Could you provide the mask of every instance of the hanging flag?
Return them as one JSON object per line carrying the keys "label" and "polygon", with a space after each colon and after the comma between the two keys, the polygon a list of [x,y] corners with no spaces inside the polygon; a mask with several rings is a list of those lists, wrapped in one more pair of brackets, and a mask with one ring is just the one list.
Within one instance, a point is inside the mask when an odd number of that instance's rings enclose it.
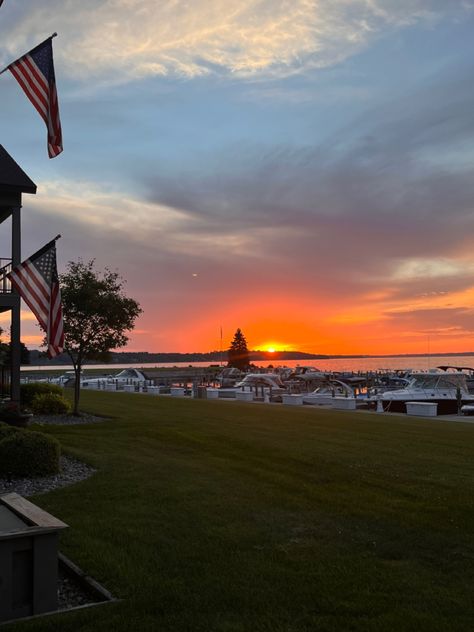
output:
{"label": "hanging flag", "polygon": [[63,151],[61,127],[59,113],[53,60],[52,39],[53,35],[17,60],[11,63],[5,70],[9,70],[17,80],[23,90],[46,124],[48,132],[48,153],[50,158],[57,156]]}
{"label": "hanging flag", "polygon": [[14,287],[30,308],[35,315],[41,327],[46,333],[48,355],[51,359],[63,351],[64,341],[62,309],[59,281],[57,271],[55,239],[50,242],[25,261],[11,271],[7,276]]}

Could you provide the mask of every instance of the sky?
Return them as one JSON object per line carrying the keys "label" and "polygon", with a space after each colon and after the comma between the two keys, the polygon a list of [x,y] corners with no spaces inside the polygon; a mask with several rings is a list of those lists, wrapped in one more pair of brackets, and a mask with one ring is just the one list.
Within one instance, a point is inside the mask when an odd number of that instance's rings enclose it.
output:
{"label": "sky", "polygon": [[[53,47],[64,143],[63,154],[48,160],[45,125],[10,73],[0,75],[0,142],[39,187],[36,195],[23,195],[22,248],[24,259],[59,233],[58,266],[62,273],[69,261],[94,259],[97,269],[116,269],[126,281],[126,293],[140,302],[143,312],[130,336],[128,351],[191,352],[228,348],[237,327],[244,332],[249,348],[297,350],[325,354],[441,353],[474,351],[474,0],[84,0],[5,0],[0,10],[0,61],[4,67],[56,31]],[[29,348],[37,348],[43,337],[26,305],[22,314],[22,338]],[[9,221],[0,226],[0,256],[10,257]],[[8,312],[0,322],[4,330],[9,328]]]}

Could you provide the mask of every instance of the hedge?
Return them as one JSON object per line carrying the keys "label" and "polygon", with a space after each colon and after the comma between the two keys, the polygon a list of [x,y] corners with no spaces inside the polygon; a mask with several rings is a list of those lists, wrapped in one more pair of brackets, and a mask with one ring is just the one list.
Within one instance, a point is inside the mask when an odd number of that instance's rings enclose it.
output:
{"label": "hedge", "polygon": [[60,468],[60,444],[56,439],[39,432],[24,430],[15,430],[0,440],[0,475],[23,477],[45,476],[58,473]]}
{"label": "hedge", "polygon": [[42,415],[53,414],[66,414],[70,412],[71,408],[69,401],[65,399],[62,395],[54,393],[46,393],[42,394],[36,395],[31,404],[31,408],[34,414]]}
{"label": "hedge", "polygon": [[0,421],[0,441],[13,434],[19,432],[19,429],[7,423]]}
{"label": "hedge", "polygon": [[44,394],[53,394],[62,395],[63,390],[60,386],[46,382],[31,382],[33,383],[23,384],[20,387],[20,397],[22,406],[31,406],[32,403],[36,396]]}

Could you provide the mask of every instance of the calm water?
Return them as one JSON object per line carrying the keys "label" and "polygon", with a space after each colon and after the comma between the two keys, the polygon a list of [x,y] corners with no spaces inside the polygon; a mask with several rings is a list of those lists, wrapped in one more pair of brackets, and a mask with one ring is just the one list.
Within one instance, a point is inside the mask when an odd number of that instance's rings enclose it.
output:
{"label": "calm water", "polygon": [[[401,369],[426,370],[433,369],[440,365],[450,365],[464,367],[474,367],[474,355],[464,356],[432,356],[404,357],[360,358],[351,358],[320,360],[290,360],[281,363],[275,362],[274,366],[283,365],[292,367],[299,366],[309,366],[328,371],[365,371],[389,369]],[[108,373],[114,374],[122,368],[180,367],[185,368],[190,366],[201,367],[209,366],[209,362],[188,363],[112,364],[87,365],[87,368],[99,368]],[[72,370],[72,366],[39,366],[32,365],[22,367],[22,370],[35,370],[56,369],[60,371]],[[270,366],[268,361],[255,362],[256,366],[265,367]]]}

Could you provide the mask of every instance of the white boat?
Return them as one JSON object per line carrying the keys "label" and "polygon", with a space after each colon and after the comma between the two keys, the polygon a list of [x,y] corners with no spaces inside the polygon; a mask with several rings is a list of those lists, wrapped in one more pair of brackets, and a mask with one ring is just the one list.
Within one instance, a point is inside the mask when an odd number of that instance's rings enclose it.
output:
{"label": "white boat", "polygon": [[384,410],[390,412],[406,412],[406,402],[437,403],[437,414],[456,414],[463,405],[474,404],[474,394],[469,393],[466,381],[466,375],[462,373],[448,373],[430,372],[413,374],[407,386],[401,389],[389,390],[369,398],[374,403],[381,401]]}
{"label": "white boat", "polygon": [[67,371],[63,374],[57,377],[51,378],[49,381],[50,383],[55,384],[62,386],[66,386],[67,383],[75,380],[75,372],[72,370],[68,371]]}
{"label": "white boat", "polygon": [[224,388],[229,387],[233,387],[237,381],[241,380],[244,375],[242,371],[235,367],[226,367],[216,376],[216,380],[219,385]]}
{"label": "white boat", "polygon": [[288,392],[284,384],[278,375],[274,373],[248,373],[240,382],[236,383],[234,387],[230,388],[218,388],[218,396],[221,398],[235,398],[237,392],[248,392],[252,391],[257,394],[282,396],[280,394]]}
{"label": "white boat", "polygon": [[284,384],[278,375],[274,373],[249,373],[239,382],[235,383],[235,390],[255,390],[255,388],[261,387],[271,389],[275,392],[287,392]]}
{"label": "white boat", "polygon": [[437,367],[437,368],[450,374],[452,374],[452,372],[459,373],[466,375],[466,382],[467,388],[470,393],[474,393],[474,367],[457,366],[447,365],[442,365]]}
{"label": "white boat", "polygon": [[143,372],[133,368],[127,368],[115,375],[97,376],[81,379],[81,388],[99,388],[104,385],[110,384],[114,384],[120,387],[126,385],[144,385],[147,379]]}
{"label": "white boat", "polygon": [[335,398],[341,399],[339,398],[355,399],[354,391],[349,385],[344,382],[337,380],[327,380],[326,382],[311,392],[303,395],[303,404],[322,405],[331,404]]}

